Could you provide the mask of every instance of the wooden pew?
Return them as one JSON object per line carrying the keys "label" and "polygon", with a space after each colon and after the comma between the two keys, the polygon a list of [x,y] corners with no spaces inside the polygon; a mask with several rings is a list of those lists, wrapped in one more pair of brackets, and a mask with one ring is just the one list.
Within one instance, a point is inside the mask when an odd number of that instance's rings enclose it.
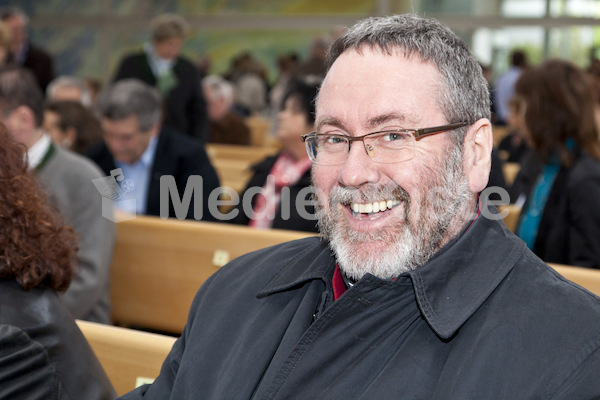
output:
{"label": "wooden pew", "polygon": [[268,138],[271,125],[271,121],[268,119],[259,115],[253,115],[244,119],[251,132],[251,141],[252,145],[259,146],[263,146],[268,143],[269,143]]}
{"label": "wooden pew", "polygon": [[193,221],[163,220],[157,217],[138,216],[134,219],[117,224],[117,234],[111,274],[112,317],[115,324],[178,334],[183,329],[193,297],[203,282],[228,261],[251,251],[287,241],[315,235],[310,233],[281,230],[260,230],[223,223],[213,223]]}
{"label": "wooden pew", "polygon": [[231,145],[223,144],[209,143],[205,145],[208,154],[212,161],[217,160],[236,160],[245,161],[250,164],[258,162],[265,158],[278,152],[280,148],[275,146],[251,146]]}
{"label": "wooden pew", "polygon": [[506,137],[510,132],[509,126],[505,126],[495,125],[492,127],[493,137],[493,144],[494,148],[497,148],[504,137]]}
{"label": "wooden pew", "polygon": [[220,181],[220,185],[233,188],[237,192],[241,194],[252,175],[252,171],[249,169],[252,163],[244,160],[224,159],[214,159],[212,164],[216,171]]}
{"label": "wooden pew", "polygon": [[503,219],[506,226],[511,232],[516,233],[517,226],[521,211],[521,207],[514,204],[509,204],[507,205],[499,205],[498,208],[499,212],[507,211],[508,212],[507,216]]}
{"label": "wooden pew", "polygon": [[505,162],[502,167],[504,177],[507,184],[508,185],[512,185],[520,169],[520,164],[518,163],[511,163]]}
{"label": "wooden pew", "polygon": [[600,296],[600,270],[573,266],[549,263],[549,265],[567,279],[585,288],[596,295]]}
{"label": "wooden pew", "polygon": [[96,355],[119,396],[132,390],[140,384],[153,381],[159,374],[162,365],[167,355],[170,351],[176,339],[173,337],[85,321],[77,320],[77,324]]}

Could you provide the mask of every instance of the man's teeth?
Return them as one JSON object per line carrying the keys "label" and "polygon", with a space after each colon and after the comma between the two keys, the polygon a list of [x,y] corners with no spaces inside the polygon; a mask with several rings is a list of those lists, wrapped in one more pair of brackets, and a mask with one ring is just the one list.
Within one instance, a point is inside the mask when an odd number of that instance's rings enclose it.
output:
{"label": "man's teeth", "polygon": [[385,209],[390,209],[399,204],[401,202],[398,200],[388,200],[386,201],[382,201],[364,204],[360,203],[352,203],[351,206],[352,210],[356,213],[374,213],[387,210]]}

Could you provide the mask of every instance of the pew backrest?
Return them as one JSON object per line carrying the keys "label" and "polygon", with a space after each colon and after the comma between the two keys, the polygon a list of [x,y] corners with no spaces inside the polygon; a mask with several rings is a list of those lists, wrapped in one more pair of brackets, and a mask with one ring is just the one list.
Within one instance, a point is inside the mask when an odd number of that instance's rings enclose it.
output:
{"label": "pew backrest", "polygon": [[160,369],[166,357],[170,351],[176,339],[174,337],[85,321],[77,320],[77,324],[96,355],[119,396],[132,390],[141,383],[147,383],[152,381],[159,375]]}
{"label": "pew backrest", "polygon": [[134,219],[118,223],[116,240],[111,273],[112,320],[119,325],[179,334],[183,329],[192,300],[202,283],[227,262],[243,254],[279,243],[315,235],[311,233],[281,230],[262,230],[228,224],[193,221],[163,220],[157,217],[138,216]]}

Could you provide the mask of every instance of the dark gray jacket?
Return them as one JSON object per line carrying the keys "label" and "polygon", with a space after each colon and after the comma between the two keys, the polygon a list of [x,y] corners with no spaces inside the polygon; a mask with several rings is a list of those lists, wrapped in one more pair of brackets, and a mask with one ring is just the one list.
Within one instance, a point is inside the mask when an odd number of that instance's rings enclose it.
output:
{"label": "dark gray jacket", "polygon": [[89,345],[77,326],[73,318],[54,290],[46,288],[35,288],[27,293],[15,280],[0,280],[0,399],[22,400],[109,400],[116,397],[116,393]]}
{"label": "dark gray jacket", "polygon": [[325,243],[313,238],[288,243],[240,257],[211,277],[200,290],[192,306],[186,328],[165,362],[160,375],[152,386],[145,386],[123,397],[127,399],[384,399],[570,399],[600,398],[600,299],[562,277],[527,250],[523,242],[507,230],[504,224],[480,216],[461,238],[446,246],[424,265],[390,282],[367,274],[334,303],[331,282],[336,263]]}

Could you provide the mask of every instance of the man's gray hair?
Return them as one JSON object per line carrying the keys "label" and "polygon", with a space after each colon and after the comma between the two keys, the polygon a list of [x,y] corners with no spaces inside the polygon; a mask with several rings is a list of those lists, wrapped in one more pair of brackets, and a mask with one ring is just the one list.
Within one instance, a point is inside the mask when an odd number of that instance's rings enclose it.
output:
{"label": "man's gray hair", "polygon": [[[328,69],[344,51],[353,50],[360,54],[363,49],[379,50],[389,55],[401,54],[406,57],[418,57],[424,62],[430,62],[437,67],[441,75],[438,104],[449,123],[462,122],[472,123],[482,118],[490,118],[490,102],[488,85],[478,61],[469,50],[467,44],[456,34],[436,20],[425,18],[412,14],[404,14],[385,17],[373,17],[359,21],[332,43],[327,55],[326,63]],[[457,130],[456,142],[461,144],[467,128]]]}
{"label": "man's gray hair", "polygon": [[224,99],[228,105],[233,105],[235,98],[235,90],[233,84],[232,84],[224,78],[218,75],[209,75],[202,79],[202,83],[203,87],[210,88],[213,92],[214,96],[220,99]]}
{"label": "man's gray hair", "polygon": [[179,15],[170,13],[162,14],[154,18],[150,23],[151,37],[154,42],[159,42],[174,38],[180,38],[185,39],[189,30],[189,25],[183,17]]}
{"label": "man's gray hair", "polygon": [[49,100],[54,99],[56,91],[60,88],[76,88],[80,91],[81,95],[80,102],[86,107],[91,107],[92,101],[90,90],[83,79],[71,76],[59,76],[50,82],[46,90],[46,96]]}
{"label": "man's gray hair", "polygon": [[152,87],[141,81],[136,79],[125,79],[115,83],[102,93],[100,95],[96,103],[95,110],[99,117],[108,119],[114,121],[122,120],[134,115],[138,117],[139,123],[138,129],[145,133],[161,120],[162,100],[158,91]]}

